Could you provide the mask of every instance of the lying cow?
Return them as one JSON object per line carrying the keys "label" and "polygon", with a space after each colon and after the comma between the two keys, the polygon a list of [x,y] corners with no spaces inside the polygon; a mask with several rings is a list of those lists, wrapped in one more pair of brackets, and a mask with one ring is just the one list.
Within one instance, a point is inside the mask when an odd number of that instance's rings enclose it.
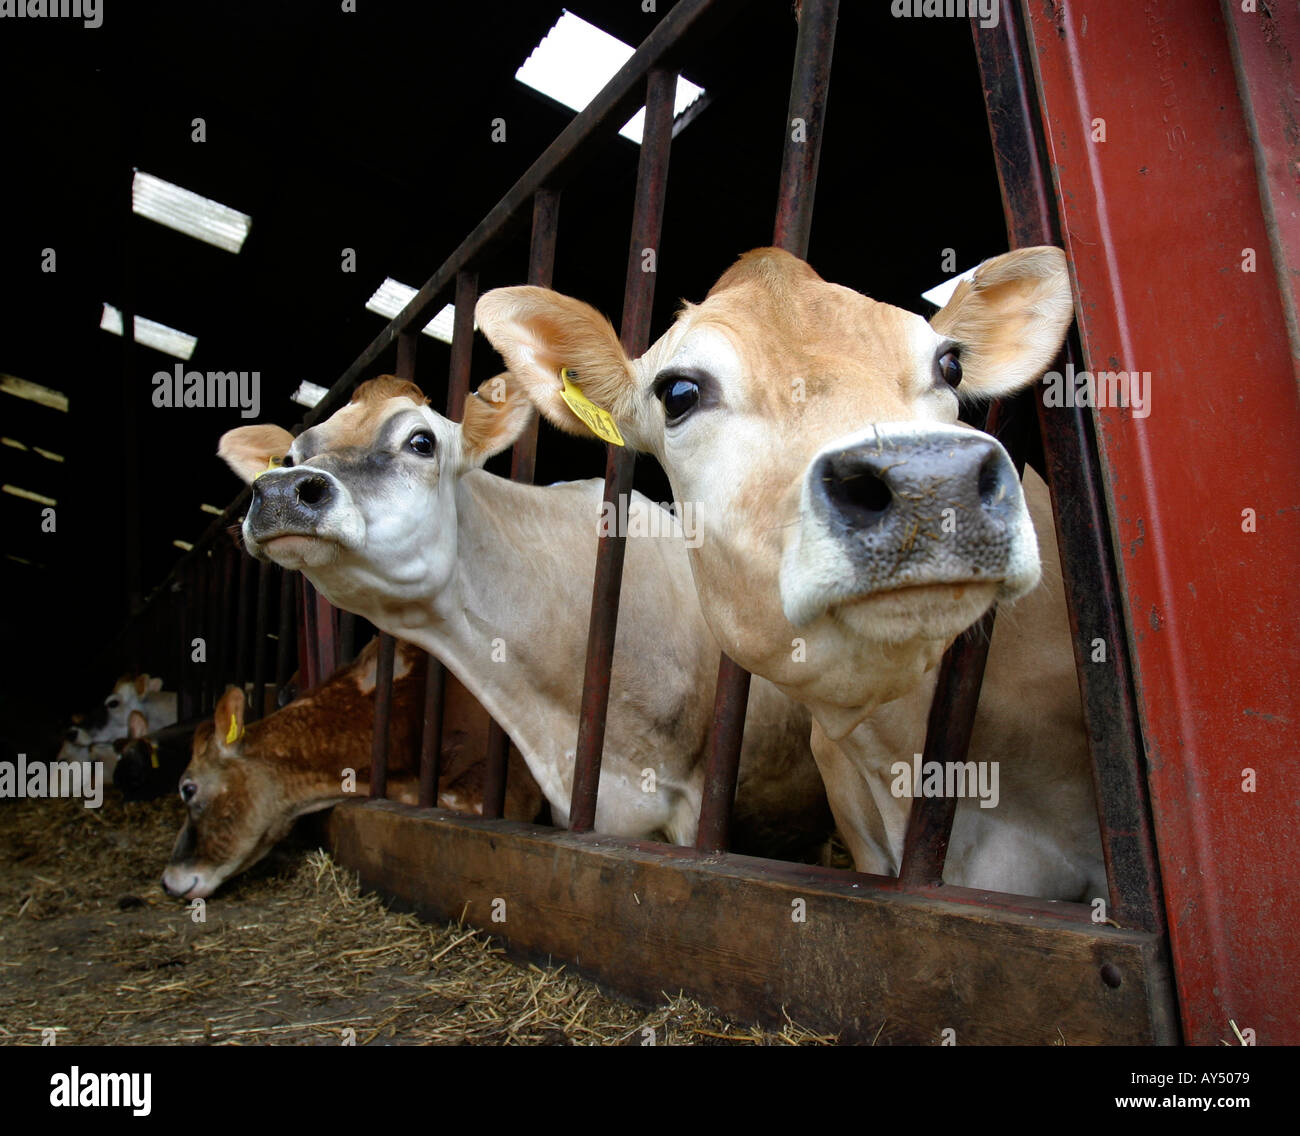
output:
{"label": "lying cow", "polygon": [[[520,748],[561,826],[568,823],[602,489],[599,479],[542,487],[508,481],[478,467],[511,445],[532,417],[530,403],[498,378],[468,399],[462,425],[437,415],[416,386],[388,376],[361,384],[348,405],[296,438],[274,425],[245,426],[224,435],[218,452],[254,489],[242,532],[249,553],[303,572],[329,601],[433,652],[469,688]],[[595,829],[599,832],[691,844],[696,834],[719,650],[700,613],[679,521],[657,505],[634,493],[628,510],[630,531],[653,534],[628,537]],[[822,842],[831,825],[824,792],[808,748],[808,714],[764,681],[753,685],[735,814],[735,848],[805,855]]]}
{"label": "lying cow", "polygon": [[149,730],[156,730],[177,722],[177,694],[162,690],[162,679],[144,674],[133,677],[125,676],[119,680],[96,712],[89,717],[83,728],[86,737],[69,738],[83,745],[111,741],[128,736],[130,715],[134,712],[144,714]]}
{"label": "lying cow", "polygon": [[995,808],[969,796],[959,800],[944,880],[952,884],[1069,899],[1108,894],[1049,499],[1041,479],[1027,474],[1024,491],[1003,448],[990,436],[957,424],[958,398],[1003,396],[1033,384],[1059,351],[1074,311],[1065,258],[1056,248],[1023,249],[987,261],[931,321],[821,280],[807,264],[778,249],[746,254],[639,359],[628,359],[608,321],[583,302],[537,287],[489,291],[477,303],[477,322],[547,419],[574,433],[589,432],[561,397],[563,370],[589,401],[610,414],[627,444],[659,458],[680,501],[694,507],[702,532],[689,554],[705,617],[733,659],[809,707],[815,723],[811,740],[839,827],[860,871],[898,873],[936,665],[946,647],[995,603],[1021,602],[998,618],[970,756],[1000,774]]}
{"label": "lying cow", "polygon": [[[221,883],[256,863],[287,834],[296,818],[368,794],[378,640],[373,640],[354,661],[300,699],[264,719],[246,724],[244,692],[231,686],[220,700],[210,722],[202,722],[194,732],[191,758],[181,777],[179,791],[189,812],[161,881],[168,894],[190,898],[209,896]],[[458,683],[447,681],[444,708],[444,728],[438,806],[466,813],[482,813],[484,762],[490,720]],[[423,652],[399,642],[395,655],[389,743],[389,797],[413,804],[418,801],[418,765],[427,661]],[[511,752],[504,814],[510,819],[533,821],[541,808],[541,794],[516,750]]]}

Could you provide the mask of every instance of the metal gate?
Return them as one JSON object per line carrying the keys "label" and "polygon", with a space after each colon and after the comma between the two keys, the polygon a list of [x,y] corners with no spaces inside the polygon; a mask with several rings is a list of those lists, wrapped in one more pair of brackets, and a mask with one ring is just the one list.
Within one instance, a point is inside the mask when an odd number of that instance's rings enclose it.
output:
{"label": "metal gate", "polygon": [[[1253,421],[1248,445],[1225,432],[1211,439],[1172,410],[1142,433],[1110,411],[1043,407],[1041,395],[990,410],[986,425],[1021,463],[1035,449],[1033,402],[1053,499],[1111,894],[1105,923],[1091,907],[946,887],[940,881],[956,801],[921,798],[913,806],[900,879],[769,861],[726,852],[749,676],[723,657],[716,698],[707,783],[694,850],[593,833],[624,537],[601,537],[591,615],[569,832],[500,820],[508,740],[498,726],[490,739],[483,820],[429,808],[436,798],[444,671],[430,665],[421,756],[421,809],[384,801],[393,641],[385,636],[381,651],[371,789],[372,801],[332,812],[329,835],[339,861],[358,870],[364,883],[433,918],[463,917],[501,937],[513,952],[568,961],[593,979],[649,1000],[678,987],[743,1019],[780,1020],[782,1014],[853,1041],[934,1042],[950,1027],[962,1042],[1202,1043],[1231,1039],[1230,1018],[1264,1040],[1298,1041],[1294,996],[1289,1010],[1269,997],[1279,971],[1295,990],[1294,958],[1281,959],[1280,930],[1286,917],[1264,910],[1284,890],[1255,800],[1230,809],[1234,851],[1220,876],[1209,843],[1225,833],[1194,794],[1235,763],[1222,730],[1254,729],[1259,749],[1288,760],[1272,701],[1260,720],[1234,719],[1235,703],[1202,689],[1222,678],[1216,666],[1193,672],[1179,660],[1189,645],[1240,617],[1229,597],[1191,596],[1170,582],[1170,558],[1192,554],[1194,518],[1132,531],[1176,498],[1190,445],[1207,446],[1248,484],[1260,516],[1284,500],[1289,454],[1267,472],[1259,439],[1296,439],[1296,401],[1283,327],[1285,306],[1263,263],[1272,261],[1253,176],[1239,171],[1236,199],[1260,257],[1260,277],[1206,275],[1200,288],[1224,290],[1212,308],[1261,319],[1255,341],[1278,419]],[[1202,351],[1200,388],[1246,371],[1221,340],[1134,299],[1152,269],[1128,241],[1143,220],[1088,140],[1092,118],[1102,117],[1092,88],[1123,72],[1126,98],[1114,101],[1110,127],[1116,153],[1140,167],[1142,147],[1170,133],[1166,119],[1139,119],[1126,97],[1152,99],[1159,108],[1166,81],[1159,66],[1130,74],[1114,62],[1150,39],[1152,5],[1089,4],[1086,17],[1064,4],[1003,4],[993,28],[972,21],[1011,246],[1064,243],[1076,277],[1079,335],[1072,334],[1064,359],[1080,369],[1092,361],[1154,368]],[[747,0],[680,0],[617,75],[554,142],[308,413],[300,429],[329,417],[394,351],[397,376],[415,379],[415,337],[453,293],[456,315],[446,413],[459,421],[469,385],[477,266],[501,236],[531,218],[527,283],[550,286],[561,192],[585,155],[612,136],[644,100],[647,109],[627,263],[622,346],[632,357],[647,347],[655,275],[641,270],[641,251],[659,246],[678,70]],[[244,511],[246,490],[156,592],[132,633],[137,644],[158,643],[164,626],[179,627],[181,643],[202,623],[215,656],[201,674],[182,654],[182,719],[203,711],[226,680],[252,681],[261,694],[273,595],[278,591],[277,685],[294,669],[312,686],[352,655],[353,626],[299,577],[253,562],[230,546],[224,532]],[[788,112],[774,244],[805,255],[810,228],[839,0],[804,0]],[[1180,91],[1179,136],[1191,161],[1201,129],[1215,132],[1216,154],[1250,155],[1222,22],[1209,7],[1160,32],[1217,57],[1215,90]],[[980,687],[989,635],[963,635],[944,658],[930,716],[925,760],[964,759]],[[1296,527],[1261,523],[1255,555],[1296,563]],[[632,456],[609,447],[607,501],[631,490]],[[532,480],[538,433],[536,421],[513,449],[511,476]],[[1296,598],[1266,589],[1271,605],[1251,622],[1296,619]],[[1148,184],[1190,204],[1196,191],[1152,165]],[[1258,903],[1238,894],[1225,904],[1230,880],[1250,877],[1260,886]],[[1231,689],[1245,697],[1268,653],[1259,651]],[[1231,103],[1235,119],[1212,126],[1209,102]],[[1235,583],[1258,585],[1258,562],[1232,569]],[[1183,1026],[1177,1016],[1168,945],[1172,940]],[[489,921],[492,901],[507,899],[505,924]],[[1208,897],[1219,906],[1205,918],[1187,907]],[[1237,239],[1207,228],[1201,246]],[[1091,643],[1106,642],[1105,663],[1091,661]],[[806,919],[790,920],[791,902],[802,900]]]}

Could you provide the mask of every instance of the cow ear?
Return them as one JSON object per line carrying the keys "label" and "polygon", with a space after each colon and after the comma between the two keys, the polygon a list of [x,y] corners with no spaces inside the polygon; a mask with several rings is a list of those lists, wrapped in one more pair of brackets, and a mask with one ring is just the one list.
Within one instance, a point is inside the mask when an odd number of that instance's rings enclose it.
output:
{"label": "cow ear", "polygon": [[148,688],[148,693],[157,693],[162,690],[163,680],[159,677],[153,677],[149,679]]}
{"label": "cow ear", "polygon": [[138,710],[132,710],[128,719],[128,738],[132,740],[145,736],[148,732],[148,723],[144,714]]}
{"label": "cow ear", "polygon": [[237,428],[224,434],[220,440],[217,453],[245,483],[251,483],[256,476],[270,468],[273,462],[278,463],[288,451],[293,441],[293,435],[281,427],[269,424],[257,424]]}
{"label": "cow ear", "polygon": [[627,443],[637,449],[642,435],[634,369],[609,321],[591,306],[548,289],[530,286],[493,289],[479,299],[475,315],[480,328],[508,365],[513,384],[517,385],[552,424],[567,432],[590,438],[595,434],[563,398],[562,370],[587,402],[609,415]]}
{"label": "cow ear", "polygon": [[244,728],[245,698],[242,689],[232,686],[227,689],[215,708],[213,719],[216,740],[222,748],[228,750],[233,749],[243,736]]}
{"label": "cow ear", "polygon": [[484,382],[466,402],[461,427],[462,469],[481,467],[488,459],[513,445],[531,421],[535,409],[528,397],[512,383],[508,372]]}
{"label": "cow ear", "polygon": [[983,262],[970,280],[960,283],[948,302],[930,321],[933,331],[959,342],[962,379],[957,393],[997,398],[1026,387],[1039,378],[1059,352],[1073,316],[1073,299],[1065,254],[1058,248],[1042,246],[1016,250]]}
{"label": "cow ear", "polygon": [[138,675],[132,680],[137,696],[143,698],[149,690],[149,676],[143,673]]}

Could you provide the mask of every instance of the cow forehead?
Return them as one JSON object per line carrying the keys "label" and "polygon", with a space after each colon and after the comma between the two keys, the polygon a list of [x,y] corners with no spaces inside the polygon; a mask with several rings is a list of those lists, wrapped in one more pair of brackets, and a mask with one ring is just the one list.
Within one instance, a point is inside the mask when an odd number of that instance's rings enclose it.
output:
{"label": "cow forehead", "polygon": [[[668,365],[721,367],[758,397],[765,391],[780,401],[787,400],[793,380],[801,380],[801,395],[812,396],[867,383],[889,384],[914,373],[942,340],[922,317],[821,279],[812,273],[782,271],[786,262],[777,261],[777,270],[748,275],[724,287],[725,276],[702,304],[686,306],[672,329],[645,360],[656,373]],[[728,369],[723,344],[729,345],[738,360]]]}
{"label": "cow forehead", "polygon": [[420,405],[410,398],[396,397],[380,400],[369,400],[349,403],[324,422],[305,431],[295,442],[300,461],[307,460],[314,454],[345,449],[372,449],[383,439],[386,426],[396,416],[413,410],[420,411]]}

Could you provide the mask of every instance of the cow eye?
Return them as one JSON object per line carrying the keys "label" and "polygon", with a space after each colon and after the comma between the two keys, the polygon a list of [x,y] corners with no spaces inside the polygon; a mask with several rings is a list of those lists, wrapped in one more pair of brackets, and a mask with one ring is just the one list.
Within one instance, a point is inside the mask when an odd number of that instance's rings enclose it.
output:
{"label": "cow eye", "polygon": [[109,709],[115,709],[121,704],[119,699],[114,697],[109,699],[106,703]]}
{"label": "cow eye", "polygon": [[407,448],[417,454],[428,457],[433,455],[435,448],[435,444],[431,435],[425,432],[418,432],[408,440]]}
{"label": "cow eye", "polygon": [[192,781],[183,781],[179,787],[179,790],[182,801],[187,804],[191,802],[197,793],[197,784]]}
{"label": "cow eye", "polygon": [[951,388],[956,389],[962,381],[962,367],[956,351],[949,350],[940,357],[937,364],[940,376]]}
{"label": "cow eye", "polygon": [[670,425],[682,420],[700,401],[700,386],[694,379],[679,376],[670,378],[661,385],[658,394],[664,408],[666,422]]}

